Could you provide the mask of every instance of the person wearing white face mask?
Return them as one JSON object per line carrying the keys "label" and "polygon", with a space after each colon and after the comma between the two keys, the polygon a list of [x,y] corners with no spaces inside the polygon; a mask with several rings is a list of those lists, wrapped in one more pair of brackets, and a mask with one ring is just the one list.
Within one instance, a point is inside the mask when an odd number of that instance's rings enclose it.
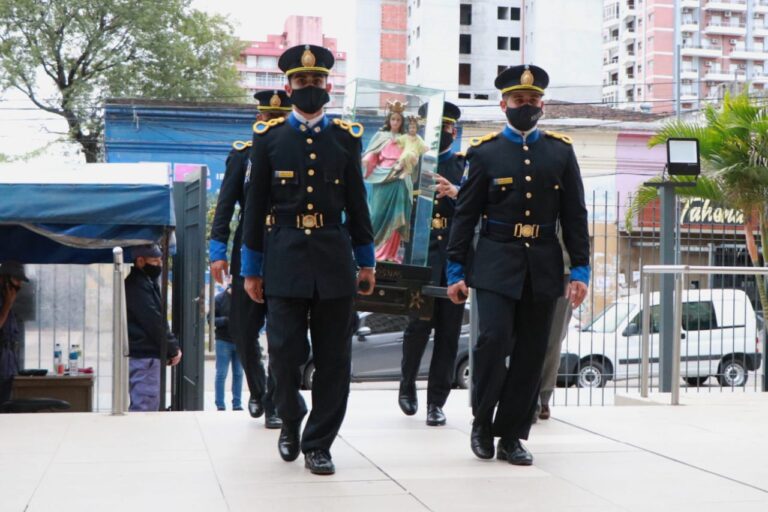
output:
{"label": "person wearing white face mask", "polygon": [[[543,113],[543,95],[550,79],[544,69],[531,65],[509,67],[496,78],[495,85],[502,93],[500,106],[508,121],[504,130],[471,140],[467,158],[469,165],[467,181],[460,189],[447,250],[448,296],[456,303],[463,302],[468,294],[468,286],[475,288],[478,307],[479,335],[473,350],[474,360],[472,405],[474,418],[471,436],[471,449],[478,458],[487,459],[494,457],[494,437],[501,438],[495,451],[498,458],[514,465],[532,465],[533,457],[520,442],[528,437],[537,401],[548,337],[557,298],[563,294],[563,257],[557,234],[558,221],[562,228],[563,240],[571,260],[570,282],[565,292],[574,308],[585,299],[590,271],[589,262],[590,246],[583,186],[571,139],[565,135],[539,130],[536,126]],[[469,258],[475,226],[482,218],[482,227],[473,258]]]}

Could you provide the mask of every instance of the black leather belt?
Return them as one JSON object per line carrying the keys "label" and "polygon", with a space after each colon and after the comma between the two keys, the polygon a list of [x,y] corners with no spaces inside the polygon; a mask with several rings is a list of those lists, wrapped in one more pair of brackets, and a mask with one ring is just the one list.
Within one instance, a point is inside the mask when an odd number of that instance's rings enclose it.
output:
{"label": "black leather belt", "polygon": [[337,225],[341,223],[341,213],[329,214],[314,212],[310,213],[290,214],[285,213],[268,215],[266,221],[266,226],[272,226],[291,227],[299,229],[317,229],[326,226]]}
{"label": "black leather belt", "polygon": [[556,238],[556,223],[548,224],[533,224],[521,222],[517,223],[511,223],[496,221],[489,219],[484,219],[482,233],[490,235],[494,238],[499,238],[503,240],[549,238]]}

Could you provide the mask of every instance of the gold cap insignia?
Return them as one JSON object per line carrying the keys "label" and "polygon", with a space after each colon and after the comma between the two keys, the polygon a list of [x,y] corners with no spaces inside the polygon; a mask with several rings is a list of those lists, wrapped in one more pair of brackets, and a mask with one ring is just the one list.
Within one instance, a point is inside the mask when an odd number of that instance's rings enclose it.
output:
{"label": "gold cap insignia", "polygon": [[279,96],[276,91],[270,99],[270,106],[273,107],[280,107],[281,105],[281,101]]}
{"label": "gold cap insignia", "polygon": [[520,81],[521,85],[529,86],[533,85],[534,81],[534,76],[532,72],[528,69],[526,69],[521,76],[521,77]]}
{"label": "gold cap insignia", "polygon": [[316,63],[316,58],[309,48],[309,46],[306,46],[304,51],[301,57],[301,63],[303,67],[314,67]]}

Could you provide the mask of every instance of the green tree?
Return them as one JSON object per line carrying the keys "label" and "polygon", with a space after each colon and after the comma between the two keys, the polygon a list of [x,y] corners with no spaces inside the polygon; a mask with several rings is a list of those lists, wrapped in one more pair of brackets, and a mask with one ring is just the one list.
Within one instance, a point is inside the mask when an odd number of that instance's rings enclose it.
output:
{"label": "green tree", "polygon": [[[200,12],[190,7],[190,0],[0,0],[0,89],[20,89],[38,108],[63,117],[68,125],[68,138],[80,144],[87,162],[99,161],[103,128],[103,103],[106,98],[143,97],[177,100],[214,99],[234,102],[246,100],[245,92],[238,84],[238,73],[234,65],[243,46],[232,34],[232,27],[225,18]],[[51,98],[45,93],[52,83],[56,92]]]}
{"label": "green tree", "polygon": [[[745,219],[744,230],[748,252],[753,266],[760,266],[760,257],[754,234],[755,229],[759,229],[763,261],[768,261],[768,217],[768,110],[766,106],[753,101],[746,90],[735,96],[726,95],[722,105],[718,107],[711,105],[705,108],[703,123],[675,121],[668,124],[650,139],[649,147],[665,143],[669,137],[698,138],[703,171],[699,178],[677,176],[672,178],[677,181],[696,181],[695,187],[677,189],[678,195],[693,196],[712,200],[743,210]],[[627,212],[626,225],[631,230],[632,221],[644,207],[657,198],[657,188],[642,185],[638,190]],[[764,279],[756,279],[758,291],[764,312],[764,317],[768,319],[768,300]],[[659,176],[651,181],[660,181]]]}

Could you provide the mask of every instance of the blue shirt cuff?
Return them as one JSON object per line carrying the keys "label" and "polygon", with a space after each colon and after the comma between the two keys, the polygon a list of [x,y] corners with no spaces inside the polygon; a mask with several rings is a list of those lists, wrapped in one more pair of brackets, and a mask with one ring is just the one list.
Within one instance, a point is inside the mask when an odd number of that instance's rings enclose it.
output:
{"label": "blue shirt cuff", "polygon": [[211,239],[209,243],[209,259],[211,262],[220,260],[227,261],[227,244],[216,240]]}
{"label": "blue shirt cuff", "polygon": [[241,276],[246,277],[262,277],[263,252],[248,249],[244,244],[241,250]]}
{"label": "blue shirt cuff", "polygon": [[449,260],[447,260],[446,275],[447,283],[449,286],[454,284],[465,279],[464,266],[460,263]]}
{"label": "blue shirt cuff", "polygon": [[589,285],[591,270],[590,266],[588,265],[586,266],[579,266],[571,268],[570,281],[579,281]]}
{"label": "blue shirt cuff", "polygon": [[357,263],[358,267],[362,268],[367,267],[371,268],[375,267],[375,258],[374,243],[363,245],[353,247],[354,256]]}

